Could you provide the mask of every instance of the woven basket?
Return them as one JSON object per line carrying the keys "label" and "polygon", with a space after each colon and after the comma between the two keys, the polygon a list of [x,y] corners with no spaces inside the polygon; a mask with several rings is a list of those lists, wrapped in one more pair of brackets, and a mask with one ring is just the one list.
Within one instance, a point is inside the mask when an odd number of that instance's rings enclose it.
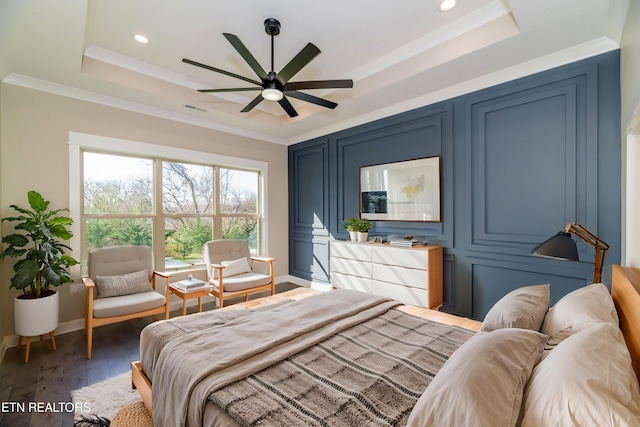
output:
{"label": "woven basket", "polygon": [[113,419],[110,425],[112,427],[153,427],[153,422],[151,417],[145,407],[143,402],[139,402],[131,403],[119,411]]}

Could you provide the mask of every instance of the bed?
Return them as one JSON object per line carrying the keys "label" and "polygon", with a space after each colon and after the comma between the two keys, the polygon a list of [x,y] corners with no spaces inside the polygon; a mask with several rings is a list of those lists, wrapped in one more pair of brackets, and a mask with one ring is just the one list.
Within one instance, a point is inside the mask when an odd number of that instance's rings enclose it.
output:
{"label": "bed", "polygon": [[138,389],[157,426],[244,425],[475,425],[508,426],[563,425],[566,420],[577,425],[640,425],[640,393],[633,369],[639,367],[640,341],[635,326],[640,319],[640,295],[634,285],[634,271],[614,266],[611,298],[603,285],[591,285],[568,295],[549,308],[549,285],[520,288],[506,296],[493,307],[482,323],[357,292],[340,290],[322,293],[305,288],[208,312],[157,322],[144,329],[141,335],[141,360],[132,365],[132,384]]}

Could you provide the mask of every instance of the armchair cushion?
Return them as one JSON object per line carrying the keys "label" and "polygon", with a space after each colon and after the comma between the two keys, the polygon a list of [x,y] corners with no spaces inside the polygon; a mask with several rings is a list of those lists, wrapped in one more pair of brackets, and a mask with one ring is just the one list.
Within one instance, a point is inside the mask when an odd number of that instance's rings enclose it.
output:
{"label": "armchair cushion", "polygon": [[152,290],[145,292],[108,298],[96,299],[93,305],[93,316],[97,318],[103,318],[112,317],[130,314],[152,309],[164,305],[166,300],[164,295]]}
{"label": "armchair cushion", "polygon": [[249,272],[251,272],[251,267],[250,267],[246,257],[243,257],[233,261],[222,261],[221,265],[225,266],[222,272],[223,278],[225,278]]}
{"label": "armchair cushion", "polygon": [[110,276],[95,276],[95,283],[98,290],[97,299],[109,298],[114,297],[139,293],[144,292],[153,291],[149,281],[149,270],[142,270],[133,273]]}
{"label": "armchair cushion", "polygon": [[[271,276],[253,272],[250,272],[228,277],[223,274],[223,283],[225,292],[231,292],[249,289],[271,283]],[[218,280],[213,280],[213,284],[217,287]]]}

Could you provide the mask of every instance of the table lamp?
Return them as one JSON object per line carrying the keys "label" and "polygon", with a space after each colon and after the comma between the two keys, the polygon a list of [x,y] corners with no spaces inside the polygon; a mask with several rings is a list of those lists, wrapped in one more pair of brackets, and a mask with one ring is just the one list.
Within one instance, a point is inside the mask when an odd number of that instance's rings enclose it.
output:
{"label": "table lamp", "polygon": [[571,234],[574,234],[585,242],[595,247],[595,259],[593,283],[600,283],[602,280],[602,271],[605,252],[611,247],[582,225],[575,223],[569,222],[565,224],[565,229],[537,246],[532,250],[532,254],[539,256],[577,261],[579,260],[576,242],[572,239]]}

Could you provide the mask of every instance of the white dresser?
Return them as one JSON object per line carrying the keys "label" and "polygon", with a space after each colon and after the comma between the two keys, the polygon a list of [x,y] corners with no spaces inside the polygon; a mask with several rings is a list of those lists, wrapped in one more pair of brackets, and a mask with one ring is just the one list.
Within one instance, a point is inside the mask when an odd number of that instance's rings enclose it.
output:
{"label": "white dresser", "polygon": [[366,242],[362,243],[336,240],[331,242],[331,283],[335,288],[351,289],[392,298],[406,304],[438,309],[442,304],[442,247],[437,245],[421,246],[409,248],[392,246],[388,244],[373,244]]}

